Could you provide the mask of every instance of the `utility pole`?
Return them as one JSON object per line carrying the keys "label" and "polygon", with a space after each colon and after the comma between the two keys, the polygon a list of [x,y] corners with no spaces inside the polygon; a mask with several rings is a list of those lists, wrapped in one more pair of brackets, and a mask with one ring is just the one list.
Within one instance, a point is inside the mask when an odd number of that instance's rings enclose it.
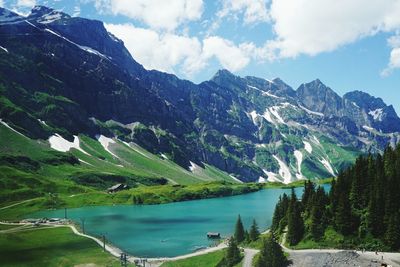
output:
{"label": "utility pole", "polygon": [[83,234],[85,234],[85,225],[84,222],[85,224],[85,219],[84,218],[80,218],[81,222],[81,225]]}
{"label": "utility pole", "polygon": [[123,253],[122,252],[120,258],[121,262],[121,266],[126,267],[127,265],[127,254]]}
{"label": "utility pole", "polygon": [[104,253],[106,251],[105,242],[105,236],[103,233],[103,247]]}

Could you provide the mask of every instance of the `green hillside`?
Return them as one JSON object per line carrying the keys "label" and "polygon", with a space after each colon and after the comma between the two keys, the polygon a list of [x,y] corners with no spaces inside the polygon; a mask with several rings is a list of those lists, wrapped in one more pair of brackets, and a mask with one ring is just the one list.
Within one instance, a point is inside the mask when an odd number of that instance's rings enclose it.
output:
{"label": "green hillside", "polygon": [[[176,164],[164,156],[152,154],[134,143],[128,144],[117,140],[106,150],[98,140],[84,135],[79,136],[79,150],[73,147],[67,152],[57,151],[51,148],[49,141],[45,140],[33,140],[17,132],[7,124],[1,123],[0,128],[0,182],[1,186],[0,197],[3,207],[26,200],[36,199],[9,209],[0,209],[0,216],[12,218],[18,217],[23,210],[27,211],[48,208],[67,207],[77,207],[82,205],[121,204],[151,204],[236,194],[256,190],[257,186],[240,184],[232,178],[228,174],[208,165],[202,167],[195,165],[194,169],[187,170]],[[113,194],[107,194],[106,189],[118,183],[127,184],[131,189]]]}

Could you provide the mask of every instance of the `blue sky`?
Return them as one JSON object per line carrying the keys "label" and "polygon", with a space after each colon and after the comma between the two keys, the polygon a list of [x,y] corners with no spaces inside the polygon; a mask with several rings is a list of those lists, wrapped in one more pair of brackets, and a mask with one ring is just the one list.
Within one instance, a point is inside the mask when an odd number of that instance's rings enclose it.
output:
{"label": "blue sky", "polygon": [[218,69],[225,68],[241,76],[249,75],[270,79],[279,77],[295,89],[301,84],[318,78],[341,95],[351,90],[360,90],[382,98],[389,104],[393,104],[399,114],[400,107],[400,0],[349,0],[345,1],[323,0],[165,0],[63,0],[56,1],[44,0],[0,0],[0,5],[22,13],[27,13],[33,5],[38,4],[49,6],[73,15],[104,21],[107,29],[123,40],[135,59],[149,69],[157,69],[173,73],[182,78],[188,79],[197,83],[209,79]]}

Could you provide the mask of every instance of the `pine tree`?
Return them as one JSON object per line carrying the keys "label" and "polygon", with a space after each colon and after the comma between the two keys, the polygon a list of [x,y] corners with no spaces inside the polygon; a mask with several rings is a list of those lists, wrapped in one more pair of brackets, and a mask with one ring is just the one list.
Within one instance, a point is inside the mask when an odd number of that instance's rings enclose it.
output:
{"label": "pine tree", "polygon": [[258,226],[255,219],[254,219],[251,227],[249,233],[249,237],[251,241],[256,241],[259,237],[260,233],[258,227]]}
{"label": "pine tree", "polygon": [[284,267],[288,265],[288,262],[282,250],[281,246],[277,243],[273,234],[269,234],[263,241],[263,245],[260,251],[260,255],[255,264],[256,267]]}
{"label": "pine tree", "polygon": [[289,200],[287,195],[284,193],[282,197],[280,197],[278,202],[275,208],[272,221],[271,229],[274,233],[275,232],[281,233],[286,226],[287,225],[287,221],[286,216],[289,204]]}
{"label": "pine tree", "polygon": [[245,232],[242,221],[240,215],[238,215],[238,218],[235,227],[235,231],[234,236],[235,240],[239,243],[243,242],[245,238]]}
{"label": "pine tree", "polygon": [[304,184],[304,191],[302,197],[301,202],[306,212],[310,212],[312,207],[311,206],[311,200],[312,200],[315,189],[314,183],[310,181],[305,181]]}
{"label": "pine tree", "polygon": [[397,211],[390,216],[388,227],[385,236],[385,240],[387,245],[391,247],[391,249],[396,250],[400,248],[400,214],[399,216],[400,211]]}
{"label": "pine tree", "polygon": [[339,197],[337,210],[335,216],[335,226],[336,230],[337,230],[344,235],[348,235],[352,233],[353,229],[353,222],[350,203],[349,203],[347,194],[343,193]]}
{"label": "pine tree", "polygon": [[[281,197],[275,208],[271,230],[276,233],[281,233],[287,225],[287,240],[290,245],[295,245],[303,238],[305,229],[307,232],[307,236],[311,236],[314,240],[319,240],[323,235],[327,226],[331,226],[340,233],[346,236],[358,236],[359,242],[368,242],[371,237],[378,239],[385,245],[394,250],[400,250],[400,144],[395,148],[387,147],[383,154],[360,156],[354,164],[341,172],[332,183],[330,192],[327,197],[322,187],[315,189],[310,182],[306,182],[302,202],[298,201],[293,189],[290,197]],[[260,255],[260,263],[266,258]],[[307,229],[303,228],[307,221]]]}
{"label": "pine tree", "polygon": [[245,238],[244,240],[247,244],[248,243],[251,241],[249,233],[246,229],[244,234]]}
{"label": "pine tree", "polygon": [[218,265],[218,267],[232,267],[234,266],[241,261],[241,256],[240,251],[237,245],[235,238],[231,237],[229,240],[228,247],[224,256],[224,257]]}
{"label": "pine tree", "polygon": [[322,221],[322,212],[320,208],[316,206],[314,206],[311,212],[311,217],[310,232],[313,239],[318,241],[319,240],[320,240],[324,233],[325,227]]}
{"label": "pine tree", "polygon": [[297,198],[294,192],[294,190],[292,187],[292,191],[289,205],[287,217],[288,217],[288,224],[287,239],[289,243],[289,245],[296,245],[302,238],[304,234],[304,224],[303,220],[301,216],[301,211],[300,206],[297,200]]}
{"label": "pine tree", "polygon": [[276,232],[278,230],[279,226],[280,223],[284,215],[282,212],[282,199],[280,196],[279,199],[275,207],[272,219],[271,230],[272,232]]}

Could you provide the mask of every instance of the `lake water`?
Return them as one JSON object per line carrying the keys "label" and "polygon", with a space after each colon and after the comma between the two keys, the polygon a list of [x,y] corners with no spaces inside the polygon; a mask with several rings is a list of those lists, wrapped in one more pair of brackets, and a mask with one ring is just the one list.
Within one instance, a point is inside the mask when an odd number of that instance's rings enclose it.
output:
{"label": "lake water", "polygon": [[[68,218],[80,223],[82,217],[85,221],[85,227],[86,233],[96,236],[104,234],[111,243],[132,255],[143,257],[170,257],[190,253],[201,247],[212,245],[213,241],[206,238],[206,232],[220,232],[223,237],[231,236],[239,213],[247,230],[255,218],[262,232],[270,226],[275,205],[280,195],[284,193],[290,194],[290,189],[266,189],[253,193],[229,197],[199,200],[156,205],[129,205],[85,207],[68,210]],[[56,210],[36,213],[34,217],[64,217],[64,210]],[[303,188],[297,188],[296,193],[299,197],[302,193]],[[324,187],[328,189],[329,185]]]}

